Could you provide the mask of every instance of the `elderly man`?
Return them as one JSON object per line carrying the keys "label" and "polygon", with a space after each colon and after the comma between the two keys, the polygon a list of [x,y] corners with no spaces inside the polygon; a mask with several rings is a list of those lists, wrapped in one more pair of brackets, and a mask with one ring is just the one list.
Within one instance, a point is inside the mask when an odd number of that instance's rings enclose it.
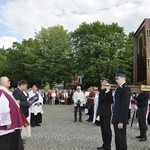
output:
{"label": "elderly man", "polygon": [[20,130],[23,126],[28,125],[28,123],[21,111],[17,102],[12,95],[12,94],[8,89],[10,86],[10,82],[8,78],[6,77],[1,77],[0,80],[0,150],[18,150],[20,146],[21,147],[23,148],[23,145],[19,145],[22,144],[19,140],[20,140]]}
{"label": "elderly man", "polygon": [[40,93],[39,93],[36,85],[34,85],[33,84],[32,89],[29,93],[29,99],[36,98],[37,98],[37,101],[31,105],[30,109],[31,113],[31,118],[30,122],[32,127],[38,126],[42,126],[39,124],[42,123],[42,115],[44,112],[42,107],[43,103],[43,99]]}
{"label": "elderly man", "polygon": [[112,122],[114,126],[115,136],[115,140],[116,150],[127,150],[126,132],[126,126],[128,123],[128,122],[129,104],[131,95],[131,91],[129,87],[127,86],[126,82],[126,78],[127,78],[125,73],[123,72],[120,72],[116,73],[116,82],[118,86],[115,92],[114,97],[115,104],[114,105],[113,115]]}
{"label": "elderly man", "polygon": [[74,122],[78,121],[77,120],[77,113],[79,107],[79,121],[82,122],[82,108],[84,100],[84,95],[82,91],[81,90],[81,86],[77,86],[76,91],[73,96],[74,104]]}

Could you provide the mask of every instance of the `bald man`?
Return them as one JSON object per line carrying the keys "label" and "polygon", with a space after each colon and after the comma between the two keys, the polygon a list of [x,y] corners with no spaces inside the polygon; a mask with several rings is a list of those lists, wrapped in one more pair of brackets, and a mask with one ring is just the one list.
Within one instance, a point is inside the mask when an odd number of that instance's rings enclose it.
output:
{"label": "bald man", "polygon": [[1,77],[0,80],[0,150],[18,150],[19,146],[23,147],[23,145],[21,146],[19,142],[20,138],[20,129],[24,126],[28,124],[27,120],[25,118],[21,112],[21,111],[17,102],[10,91],[9,90],[10,84],[10,80],[6,77]]}

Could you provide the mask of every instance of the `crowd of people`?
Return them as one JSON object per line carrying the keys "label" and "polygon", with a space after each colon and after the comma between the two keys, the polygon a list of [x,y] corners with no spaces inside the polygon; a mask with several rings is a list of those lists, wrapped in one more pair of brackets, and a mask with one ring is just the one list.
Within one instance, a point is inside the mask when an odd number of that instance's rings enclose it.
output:
{"label": "crowd of people", "polygon": [[60,89],[55,89],[49,90],[51,89],[44,91],[42,93],[44,101],[44,104],[53,104],[51,105],[60,104],[71,104],[73,103],[72,98],[74,91],[75,90],[69,89],[70,90],[62,89],[58,90]]}
{"label": "crowd of people", "polygon": [[[45,91],[43,90],[39,90],[36,85],[33,85],[32,88],[28,89],[28,82],[24,80],[19,81],[17,87],[9,90],[10,86],[10,80],[6,77],[1,77],[0,80],[0,150],[24,150],[24,137],[31,137],[31,127],[41,126],[42,120],[43,108],[43,104],[52,105],[60,104],[69,105],[74,104],[74,122],[82,122],[82,112],[90,117],[85,121],[91,122],[96,125],[100,126],[103,143],[101,146],[97,147],[98,150],[111,150],[111,146],[112,134],[111,124],[113,124],[115,136],[115,142],[116,150],[127,150],[127,139],[126,128],[130,118],[130,111],[131,99],[135,99],[138,109],[137,114],[139,125],[140,133],[141,134],[135,137],[141,142],[147,141],[147,123],[150,123],[150,118],[147,112],[148,104],[148,99],[150,99],[150,94],[146,92],[141,93],[137,94],[132,94],[130,89],[126,83],[127,75],[123,72],[117,72],[115,77],[117,85],[117,88],[114,90],[111,89],[111,84],[109,78],[105,77],[101,77],[100,82],[100,88],[96,87],[89,87],[86,91],[82,91],[81,86],[77,86],[76,89],[71,90],[61,89],[62,90],[54,89]],[[79,119],[78,116],[78,111],[79,113]],[[148,118],[148,120],[145,119]]]}

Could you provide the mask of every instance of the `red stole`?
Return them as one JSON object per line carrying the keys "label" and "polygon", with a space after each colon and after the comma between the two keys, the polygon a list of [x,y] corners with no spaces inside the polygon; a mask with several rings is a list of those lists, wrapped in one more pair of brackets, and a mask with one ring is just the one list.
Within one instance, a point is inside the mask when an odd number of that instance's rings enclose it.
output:
{"label": "red stole", "polygon": [[[4,90],[0,89],[0,95],[3,93],[5,95],[9,102],[10,111],[11,121],[11,125],[9,129],[18,129],[24,126],[25,126],[25,127],[29,125],[28,121],[27,120],[20,109],[17,105],[15,101],[12,97],[13,96],[11,96],[6,92]],[[8,126],[0,126],[0,130],[8,130],[7,127]]]}

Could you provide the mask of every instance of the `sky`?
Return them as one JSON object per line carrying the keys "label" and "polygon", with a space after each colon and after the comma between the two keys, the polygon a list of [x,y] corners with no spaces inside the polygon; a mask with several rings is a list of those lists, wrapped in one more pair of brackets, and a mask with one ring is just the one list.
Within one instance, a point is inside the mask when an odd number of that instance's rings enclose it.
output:
{"label": "sky", "polygon": [[14,41],[21,42],[23,39],[34,38],[35,32],[39,31],[43,27],[47,27],[57,25],[63,25],[63,27],[69,31],[73,31],[79,27],[82,22],[91,23],[97,21],[103,22],[107,24],[111,24],[113,22],[118,23],[119,26],[123,27],[126,33],[134,31],[134,33],[145,18],[150,18],[150,0],[0,0],[0,48],[4,47],[5,48],[11,47]]}

